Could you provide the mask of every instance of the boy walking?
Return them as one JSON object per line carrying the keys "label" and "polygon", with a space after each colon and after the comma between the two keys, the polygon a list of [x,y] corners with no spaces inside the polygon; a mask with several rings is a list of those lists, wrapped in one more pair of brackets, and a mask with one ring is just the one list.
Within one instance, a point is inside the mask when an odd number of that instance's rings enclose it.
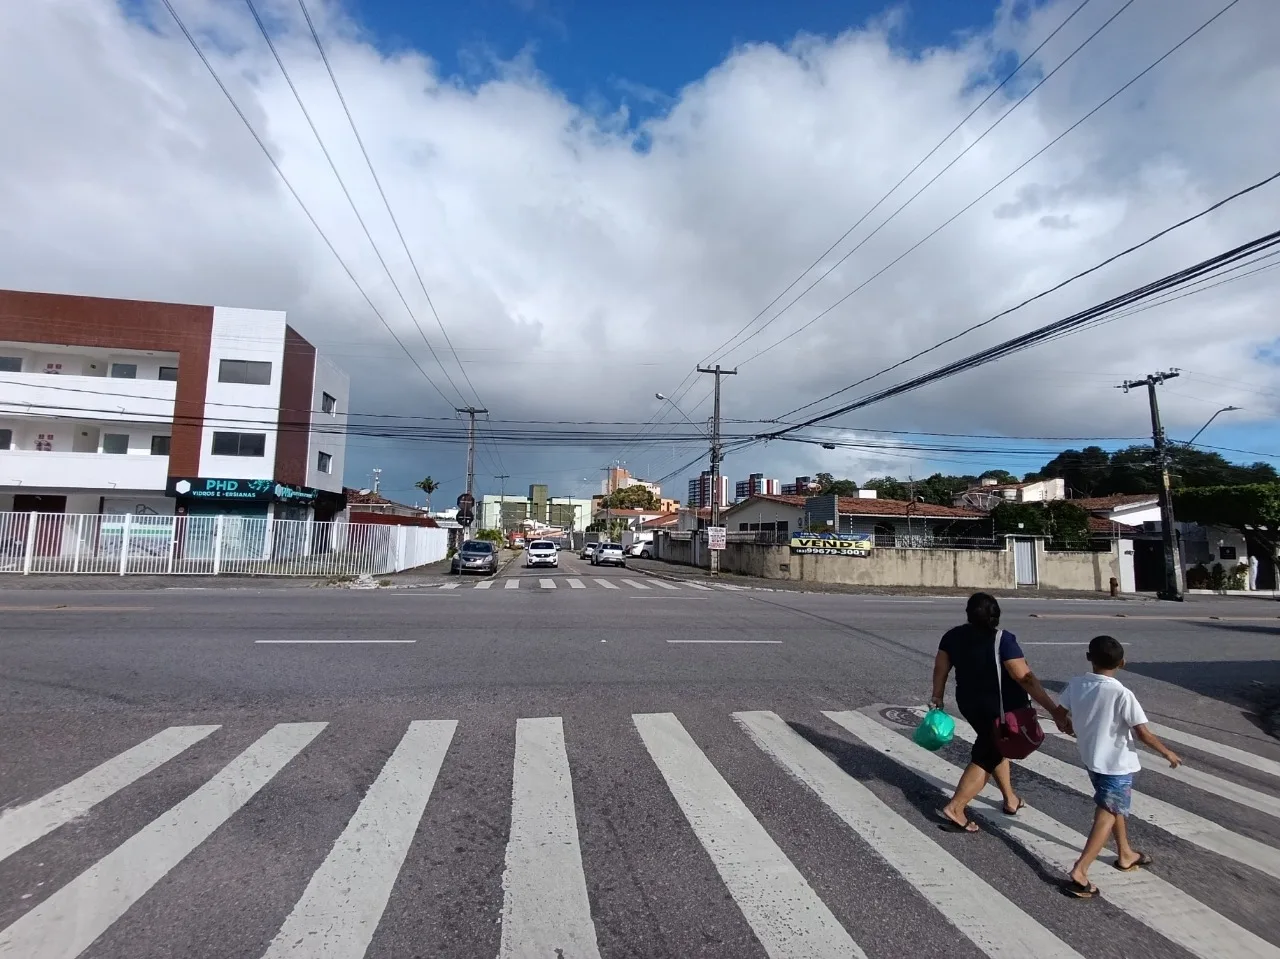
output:
{"label": "boy walking", "polygon": [[1147,729],[1147,718],[1134,693],[1117,680],[1114,674],[1125,665],[1123,645],[1110,636],[1097,636],[1089,644],[1087,657],[1093,667],[1090,673],[1071,679],[1059,700],[1069,712],[1080,754],[1095,790],[1095,819],[1085,847],[1070,873],[1068,891],[1079,898],[1092,898],[1099,890],[1089,880],[1087,871],[1112,835],[1118,852],[1114,867],[1124,872],[1152,864],[1151,857],[1129,846],[1126,818],[1130,812],[1133,778],[1142,766],[1133,741],[1135,737],[1176,768],[1182,760]]}

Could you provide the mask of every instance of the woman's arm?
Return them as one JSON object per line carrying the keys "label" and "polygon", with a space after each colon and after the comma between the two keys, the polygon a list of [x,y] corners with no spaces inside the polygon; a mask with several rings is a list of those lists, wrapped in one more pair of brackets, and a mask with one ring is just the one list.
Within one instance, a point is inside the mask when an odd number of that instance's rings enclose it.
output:
{"label": "woman's arm", "polygon": [[1009,675],[1028,693],[1031,698],[1045,709],[1053,718],[1057,726],[1064,732],[1069,731],[1068,710],[1054,702],[1030,668],[1024,657],[1005,661],[1004,666]]}
{"label": "woman's arm", "polygon": [[948,653],[940,649],[936,655],[933,670],[933,690],[930,705],[935,708],[941,708],[944,699],[946,684],[951,668],[951,662]]}

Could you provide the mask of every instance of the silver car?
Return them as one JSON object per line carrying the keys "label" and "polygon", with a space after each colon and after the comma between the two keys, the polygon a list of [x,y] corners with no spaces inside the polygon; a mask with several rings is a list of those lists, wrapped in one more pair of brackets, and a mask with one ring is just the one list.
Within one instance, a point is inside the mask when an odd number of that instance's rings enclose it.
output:
{"label": "silver car", "polygon": [[589,542],[584,545],[579,555],[579,559],[590,559],[599,544],[595,542]]}
{"label": "silver car", "polygon": [[626,567],[626,556],[625,551],[621,545],[616,543],[601,543],[591,557],[592,565],[613,565]]}

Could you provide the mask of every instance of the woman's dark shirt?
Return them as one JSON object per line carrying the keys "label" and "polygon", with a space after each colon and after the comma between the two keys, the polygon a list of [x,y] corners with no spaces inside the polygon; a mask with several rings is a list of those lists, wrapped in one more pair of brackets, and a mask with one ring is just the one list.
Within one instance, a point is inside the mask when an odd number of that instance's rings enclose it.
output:
{"label": "woman's dark shirt", "polygon": [[999,708],[998,687],[995,658],[995,636],[991,630],[969,624],[950,629],[942,638],[939,649],[947,653],[955,671],[957,707],[962,714],[993,720],[1005,712],[1030,705],[1030,699],[1025,690],[1004,669],[1003,663],[1009,660],[1025,658],[1014,634],[1004,630],[1000,645],[1003,693],[1003,709]]}

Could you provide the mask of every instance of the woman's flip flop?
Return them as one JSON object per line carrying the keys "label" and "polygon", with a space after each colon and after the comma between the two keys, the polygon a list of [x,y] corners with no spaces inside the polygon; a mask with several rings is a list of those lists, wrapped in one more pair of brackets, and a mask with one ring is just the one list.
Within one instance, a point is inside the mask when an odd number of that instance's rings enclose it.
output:
{"label": "woman's flip flop", "polygon": [[944,810],[940,809],[935,812],[944,829],[951,832],[964,833],[973,833],[978,831],[978,825],[973,821],[968,819],[962,824],[957,822],[947,815]]}
{"label": "woman's flip flop", "polygon": [[1099,895],[1099,888],[1094,884],[1090,882],[1087,886],[1077,882],[1073,879],[1069,879],[1065,885],[1066,891],[1076,898],[1083,899],[1088,899]]}

